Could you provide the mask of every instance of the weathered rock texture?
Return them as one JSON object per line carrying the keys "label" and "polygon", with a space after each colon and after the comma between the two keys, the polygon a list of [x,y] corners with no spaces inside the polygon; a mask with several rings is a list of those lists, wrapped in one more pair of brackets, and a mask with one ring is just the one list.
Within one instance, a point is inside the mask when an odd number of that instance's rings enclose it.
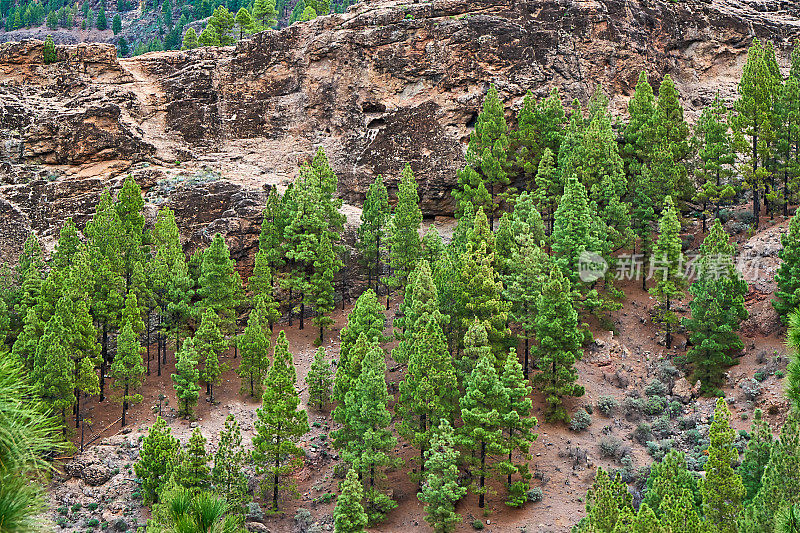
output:
{"label": "weathered rock texture", "polygon": [[[641,69],[648,69],[657,79],[668,72],[677,82],[690,116],[718,92],[732,98],[747,48],[754,36],[774,40],[783,54],[800,28],[794,3],[729,0],[449,0],[415,3],[368,0],[343,15],[324,17],[279,31],[259,33],[233,47],[147,54],[138,58],[117,60],[112,45],[59,46],[60,63],[43,66],[40,41],[0,44],[0,139],[2,216],[14,234],[1,241],[17,240],[16,235],[31,228],[49,235],[76,203],[85,214],[107,180],[144,163],[167,180],[213,171],[255,200],[265,185],[285,186],[317,146],[324,146],[340,179],[340,193],[348,203],[359,204],[375,174],[385,174],[391,191],[404,162],[410,162],[419,182],[422,207],[428,215],[451,214],[455,170],[463,164],[465,144],[489,83],[495,83],[509,107],[517,106],[528,89],[541,96],[559,87],[565,99],[586,101],[597,84],[603,84],[616,112],[623,109]],[[228,195],[228,204],[209,211],[197,195],[184,191],[167,199],[190,221],[192,234],[206,226],[256,231],[257,210],[249,199],[242,214],[233,209],[238,193]],[[0,241],[0,254],[9,254]]]}

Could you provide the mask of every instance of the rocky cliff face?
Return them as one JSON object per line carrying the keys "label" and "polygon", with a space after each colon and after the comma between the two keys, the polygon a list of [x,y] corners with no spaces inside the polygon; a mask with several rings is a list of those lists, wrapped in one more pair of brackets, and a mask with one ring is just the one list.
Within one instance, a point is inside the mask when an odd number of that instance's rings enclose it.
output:
{"label": "rocky cliff face", "polygon": [[527,90],[543,96],[554,86],[565,98],[586,101],[599,82],[613,95],[612,108],[622,110],[642,68],[659,77],[668,73],[677,81],[690,116],[718,92],[732,98],[747,48],[753,36],[772,39],[783,51],[800,31],[799,10],[792,2],[724,0],[441,0],[416,3],[384,0],[360,3],[346,14],[323,17],[279,31],[259,33],[233,47],[157,53],[117,61],[112,45],[59,46],[60,63],[43,66],[40,41],[0,44],[0,212],[7,229],[0,238],[0,259],[9,254],[8,246],[30,229],[52,236],[67,214],[84,222],[102,188],[131,171],[155,202],[167,202],[178,208],[195,237],[218,227],[241,238],[229,240],[242,254],[254,243],[259,202],[266,186],[283,186],[296,176],[298,164],[323,145],[340,178],[340,193],[348,203],[358,206],[375,174],[384,174],[391,190],[404,163],[409,161],[419,182],[423,211],[430,216],[452,213],[451,189],[464,156],[465,144],[489,83],[496,84],[508,106],[518,106]]}

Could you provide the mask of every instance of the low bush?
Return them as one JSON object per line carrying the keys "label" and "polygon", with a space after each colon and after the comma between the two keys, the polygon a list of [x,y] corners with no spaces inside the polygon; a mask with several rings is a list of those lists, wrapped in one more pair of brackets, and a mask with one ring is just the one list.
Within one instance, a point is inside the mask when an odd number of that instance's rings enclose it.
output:
{"label": "low bush", "polygon": [[600,412],[605,416],[611,416],[616,410],[619,406],[619,403],[617,399],[611,396],[603,395],[598,398],[597,407]]}
{"label": "low bush", "polygon": [[570,429],[574,431],[582,431],[586,429],[591,425],[592,421],[591,417],[588,412],[583,409],[579,409],[572,417],[570,423]]}

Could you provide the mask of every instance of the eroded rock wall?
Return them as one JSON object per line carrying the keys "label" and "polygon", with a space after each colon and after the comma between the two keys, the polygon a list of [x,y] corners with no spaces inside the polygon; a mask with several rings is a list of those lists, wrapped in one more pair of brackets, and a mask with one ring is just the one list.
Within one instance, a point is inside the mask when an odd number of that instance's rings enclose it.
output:
{"label": "eroded rock wall", "polygon": [[[0,44],[0,137],[2,215],[45,234],[58,232],[53,226],[71,208],[69,192],[44,206],[18,201],[28,193],[34,198],[42,176],[66,191],[92,185],[95,197],[107,182],[144,163],[168,179],[212,171],[240,190],[262,194],[265,186],[285,186],[317,146],[324,146],[340,180],[340,193],[349,204],[359,205],[373,176],[383,173],[392,191],[402,166],[409,161],[419,182],[422,207],[427,215],[447,215],[454,210],[450,192],[463,159],[466,142],[488,85],[494,82],[509,107],[517,107],[528,89],[541,96],[556,86],[567,101],[576,98],[585,103],[598,83],[612,96],[612,110],[621,113],[642,68],[650,71],[655,85],[666,72],[676,79],[690,118],[718,92],[732,99],[746,50],[754,36],[774,40],[784,56],[800,29],[794,4],[729,0],[519,0],[441,0],[414,3],[380,0],[363,2],[345,14],[323,17],[279,31],[262,32],[232,47],[156,53],[118,61],[110,45],[59,46],[60,63],[42,65],[40,41]],[[186,206],[182,195],[166,199],[185,212],[192,234],[214,223],[199,201]],[[217,227],[255,227],[258,210],[249,206],[240,224],[216,221]],[[218,213],[238,216],[231,203]]]}

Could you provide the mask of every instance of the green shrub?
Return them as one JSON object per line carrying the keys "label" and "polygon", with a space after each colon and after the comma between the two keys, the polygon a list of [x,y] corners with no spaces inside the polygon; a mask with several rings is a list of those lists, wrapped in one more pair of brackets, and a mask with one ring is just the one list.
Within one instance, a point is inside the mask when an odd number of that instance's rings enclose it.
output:
{"label": "green shrub", "polygon": [[671,432],[669,424],[669,420],[665,417],[662,417],[655,420],[652,425],[652,431],[656,434],[661,438],[669,436]]}
{"label": "green shrub", "polygon": [[757,381],[762,382],[766,380],[769,374],[765,371],[758,371],[753,376]]}
{"label": "green shrub", "polygon": [[100,525],[100,524],[99,520],[95,518],[92,518],[86,521],[86,525],[89,527],[96,527]]}
{"label": "green shrub", "polygon": [[98,509],[99,505],[97,502],[92,502],[87,505],[87,509],[90,511],[94,511]]}
{"label": "green shrub", "polygon": [[517,508],[522,507],[527,501],[527,492],[529,487],[528,483],[521,481],[515,481],[508,486],[508,498],[505,503],[508,507]]}
{"label": "green shrub", "polygon": [[603,395],[598,398],[597,407],[600,412],[605,416],[609,416],[614,413],[619,406],[619,403],[617,399],[611,396]]}
{"label": "green shrub", "polygon": [[47,35],[43,49],[43,64],[51,64],[57,62],[57,54],[54,42],[51,36]]}
{"label": "green shrub", "polygon": [[667,407],[667,402],[666,398],[657,396],[651,396],[646,400],[645,410],[648,415],[655,416],[661,415],[665,411]]}
{"label": "green shrub", "polygon": [[632,420],[637,420],[640,418],[641,414],[644,409],[644,403],[642,399],[630,397],[626,397],[623,401],[622,407],[624,412],[627,419]]}
{"label": "green shrub", "polygon": [[482,521],[477,519],[472,522],[472,527],[477,530],[482,530],[484,527],[484,525]]}
{"label": "green shrub", "polygon": [[614,436],[605,436],[600,439],[599,444],[600,449],[601,453],[604,457],[615,458],[619,458],[618,455],[622,446],[622,441],[618,438]]}
{"label": "green shrub", "polygon": [[645,393],[648,397],[657,396],[662,396],[666,395],[667,390],[665,385],[660,381],[656,379],[652,379],[645,389]]}
{"label": "green shrub", "polygon": [[649,423],[643,422],[639,424],[634,432],[634,439],[642,444],[644,444],[652,438],[652,429]]}
{"label": "green shrub", "polygon": [[540,502],[543,498],[543,493],[542,489],[538,487],[530,488],[527,493],[527,497],[529,502]]}
{"label": "green shrub", "polygon": [[591,425],[592,421],[591,417],[588,412],[583,409],[579,409],[572,417],[570,423],[570,429],[574,431],[582,431],[586,429]]}

